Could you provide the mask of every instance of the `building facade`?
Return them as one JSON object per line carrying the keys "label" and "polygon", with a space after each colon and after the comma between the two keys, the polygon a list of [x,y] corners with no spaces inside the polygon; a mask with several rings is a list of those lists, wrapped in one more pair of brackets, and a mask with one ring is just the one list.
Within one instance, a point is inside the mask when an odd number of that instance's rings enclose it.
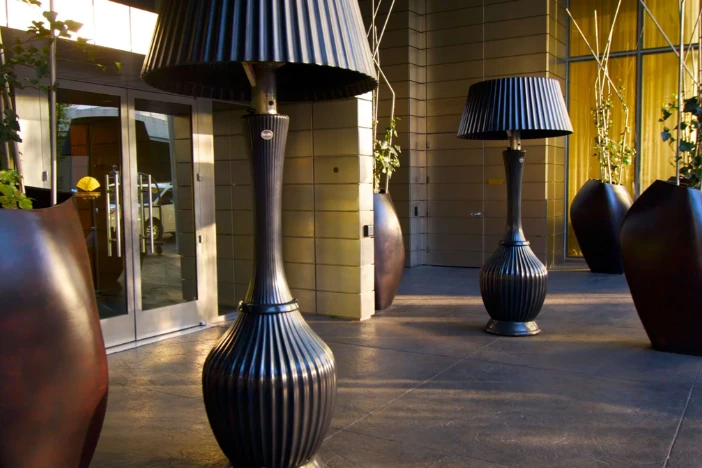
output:
{"label": "building facade", "polygon": [[[89,39],[92,61],[69,40],[59,45],[59,188],[72,191],[83,176],[94,177],[103,186],[101,199],[78,202],[92,259],[98,301],[107,345],[114,346],[226,319],[245,292],[250,275],[253,238],[251,180],[239,118],[248,111],[240,104],[176,96],[156,91],[141,82],[139,75],[156,21],[157,0],[55,0],[59,18],[84,22],[80,35]],[[569,25],[566,0],[397,0],[381,45],[381,63],[396,96],[401,164],[389,187],[404,230],[407,264],[479,268],[496,247],[504,229],[507,197],[501,151],[506,143],[458,140],[456,134],[469,86],[481,80],[519,75],[557,78],[568,97],[576,135],[567,139],[527,140],[523,196],[524,231],[536,255],[550,268],[561,265],[579,253],[567,223],[568,204],[581,184],[593,175],[589,123],[589,77],[595,69]],[[373,225],[373,147],[371,99],[368,95],[344,101],[281,106],[292,118],[285,163],[283,212],[284,260],[289,283],[304,312],[364,321],[373,315],[373,239],[364,236],[364,226]],[[672,60],[657,39],[638,40],[647,24],[636,0],[626,0],[620,21],[625,24],[612,67],[631,91],[639,154],[649,153],[647,136],[656,127],[642,117],[660,104],[647,92],[646,78],[656,61]],[[20,90],[16,98],[22,129],[21,152],[26,183],[35,186],[49,187],[48,101],[40,91]],[[19,36],[32,19],[41,18],[41,10],[17,0],[1,0],[0,19],[5,43]],[[633,196],[668,169],[659,156],[655,172],[639,157],[627,182]],[[573,15],[585,24],[595,6],[604,26],[612,18],[615,0],[573,3]],[[391,91],[384,83],[380,89],[379,128],[383,128],[390,113]],[[676,34],[661,0],[646,3],[663,17],[672,37]],[[370,22],[374,1],[359,0],[364,18]],[[379,13],[382,22],[391,2],[382,2]],[[663,96],[667,80],[656,89]]]}

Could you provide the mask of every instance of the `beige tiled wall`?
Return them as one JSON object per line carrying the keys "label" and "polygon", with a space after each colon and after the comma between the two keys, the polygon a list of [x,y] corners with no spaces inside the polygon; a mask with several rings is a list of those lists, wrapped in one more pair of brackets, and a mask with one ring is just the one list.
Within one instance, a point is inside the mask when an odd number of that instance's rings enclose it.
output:
{"label": "beige tiled wall", "polygon": [[[397,0],[382,40],[380,57],[383,72],[391,83],[396,97],[395,114],[399,117],[397,142],[403,148],[400,157],[401,166],[391,179],[390,192],[399,216],[404,236],[407,266],[427,264],[427,230],[426,103],[426,51],[425,26],[426,0]],[[378,136],[382,139],[391,113],[392,95],[390,90],[381,80],[378,119]],[[371,0],[359,0],[366,24],[370,24],[371,12]],[[383,2],[377,24],[382,28],[391,2]]]}
{"label": "beige tiled wall", "polygon": [[[422,264],[479,267],[494,250],[504,231],[506,208],[506,191],[501,151],[506,143],[457,140],[456,134],[469,85],[482,80],[517,75],[549,76],[560,79],[563,86],[565,75],[565,1],[552,0],[398,0],[383,43],[380,62],[398,93],[397,112],[403,120],[399,128],[403,147],[402,167],[392,181],[391,191],[403,224],[408,253],[408,265]],[[549,266],[561,260],[563,251],[564,139],[524,141],[528,153],[524,177],[523,212],[525,232],[538,256]],[[380,116],[388,115],[389,103],[385,98],[381,103]],[[360,0],[367,18],[370,1]]]}
{"label": "beige tiled wall", "polygon": [[[281,106],[280,112],[291,117],[285,162],[283,197],[283,252],[288,282],[303,312],[365,320],[374,313],[373,286],[373,239],[363,237],[363,226],[373,224],[372,201],[372,185],[371,106],[368,95],[357,99]],[[244,110],[219,110],[214,112],[215,140],[216,204],[218,231],[219,304],[234,307],[244,295],[250,278],[252,253],[252,204],[250,171],[239,119]]]}
{"label": "beige tiled wall", "polygon": [[[404,232],[408,267],[422,264],[479,267],[494,250],[503,233],[506,213],[506,191],[501,153],[506,143],[457,140],[456,134],[469,85],[485,79],[517,75],[549,76],[564,82],[565,31],[564,0],[397,0],[383,40],[381,63],[396,92],[396,114],[402,119],[399,125],[402,166],[392,179],[391,190]],[[363,319],[373,314],[373,239],[362,237],[363,225],[372,224],[372,190],[371,103],[368,97],[327,103],[294,105],[280,110],[292,116],[285,167],[283,224],[285,265],[290,285],[304,312]],[[238,110],[214,113],[219,287],[220,304],[235,306],[246,290],[251,267],[251,187]],[[535,252],[549,267],[562,260],[565,164],[564,139],[523,141],[527,154],[524,177],[523,214],[525,232]],[[388,88],[381,85],[380,132],[386,124],[391,102]],[[359,0],[365,19],[370,16],[370,0]]]}

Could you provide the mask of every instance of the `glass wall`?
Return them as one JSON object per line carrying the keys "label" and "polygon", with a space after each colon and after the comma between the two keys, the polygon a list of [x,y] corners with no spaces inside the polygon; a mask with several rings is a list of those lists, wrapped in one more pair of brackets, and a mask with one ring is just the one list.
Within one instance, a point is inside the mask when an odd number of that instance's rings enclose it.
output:
{"label": "glass wall", "polygon": [[[624,89],[623,95],[629,108],[629,124],[635,131],[636,160],[623,172],[622,183],[634,198],[657,179],[665,180],[674,175],[674,152],[659,138],[664,124],[660,122],[661,108],[671,101],[677,92],[678,65],[676,56],[665,37],[675,44],[679,42],[679,20],[677,2],[670,0],[647,0],[646,4],[665,34],[661,33],[637,0],[622,0],[612,41],[612,54],[609,66],[610,75],[615,85]],[[597,75],[597,65],[587,45],[574,25],[570,23],[569,67],[569,109],[574,131],[568,142],[568,206],[587,179],[600,179],[598,160],[593,149],[596,131],[592,117],[595,79]],[[603,51],[619,0],[570,1],[570,10],[595,53]],[[700,9],[700,0],[687,0],[685,15],[685,40],[694,47],[686,56],[688,69],[696,75],[700,67],[697,46],[698,30],[696,26]],[[567,256],[580,256],[581,253],[569,221],[567,240]],[[615,103],[612,119],[614,134],[618,134],[625,121],[621,107]],[[693,93],[692,78],[686,78],[685,94]],[[593,19],[597,10],[597,22]]]}

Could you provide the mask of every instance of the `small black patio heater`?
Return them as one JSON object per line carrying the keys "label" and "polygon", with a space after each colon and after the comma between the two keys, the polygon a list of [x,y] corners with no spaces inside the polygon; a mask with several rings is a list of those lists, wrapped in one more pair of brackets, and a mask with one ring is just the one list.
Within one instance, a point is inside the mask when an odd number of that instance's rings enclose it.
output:
{"label": "small black patio heater", "polygon": [[251,159],[254,195],[255,231],[253,276],[236,321],[208,355],[203,371],[203,394],[209,421],[219,445],[235,467],[278,468],[323,466],[315,456],[330,424],[336,391],[335,361],[332,352],[305,322],[287,284],[282,259],[281,212],[283,166],[289,116],[277,114],[278,101],[312,101],[351,97],[375,89],[377,79],[357,0],[171,0],[163,1],[151,48],[144,65],[142,79],[152,86],[170,92],[220,100],[252,102],[253,113],[242,118]]}
{"label": "small black patio heater", "polygon": [[507,186],[507,222],[505,235],[498,248],[481,269],[480,288],[484,304],[491,318],[485,329],[489,333],[508,336],[526,336],[538,334],[540,330],[535,321],[545,299],[547,287],[547,270],[531,250],[522,230],[521,209],[522,176],[526,151],[521,149],[521,140],[557,137],[571,134],[573,131],[558,81],[553,79],[537,77],[512,77],[481,82],[471,85],[458,133],[458,138],[481,140],[509,140],[509,147],[503,153]]}

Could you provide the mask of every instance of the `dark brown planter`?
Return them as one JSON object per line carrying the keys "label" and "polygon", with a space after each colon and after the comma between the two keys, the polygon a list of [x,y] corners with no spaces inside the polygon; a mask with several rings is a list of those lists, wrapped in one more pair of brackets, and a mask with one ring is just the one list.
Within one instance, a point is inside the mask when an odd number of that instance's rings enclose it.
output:
{"label": "dark brown planter", "polygon": [[[0,210],[0,237],[2,244],[0,263],[0,297],[3,303],[0,309],[0,420],[3,428],[0,432],[0,466],[17,468],[72,467],[88,467],[97,443],[105,414],[108,383],[107,362],[95,297],[86,242],[77,211],[72,198],[53,207],[33,210]],[[35,208],[40,208],[48,197],[45,192],[28,190],[28,195],[35,199]]]}
{"label": "dark brown planter", "polygon": [[631,198],[624,186],[605,183],[591,178],[581,188],[573,200],[570,211],[571,220],[575,234],[586,262],[593,273],[621,274],[624,272],[621,257],[619,242],[619,233],[622,222],[632,204]]}
{"label": "dark brown planter", "polygon": [[398,291],[405,263],[405,252],[401,226],[389,193],[374,193],[374,245],[375,267],[375,310],[383,310],[391,306]]}
{"label": "dark brown planter", "polygon": [[702,300],[700,294],[702,290],[702,194],[698,190],[677,186],[660,180],[653,183],[633,204],[621,227],[620,240],[624,270],[638,314],[653,346],[656,350],[685,354],[702,355]]}

